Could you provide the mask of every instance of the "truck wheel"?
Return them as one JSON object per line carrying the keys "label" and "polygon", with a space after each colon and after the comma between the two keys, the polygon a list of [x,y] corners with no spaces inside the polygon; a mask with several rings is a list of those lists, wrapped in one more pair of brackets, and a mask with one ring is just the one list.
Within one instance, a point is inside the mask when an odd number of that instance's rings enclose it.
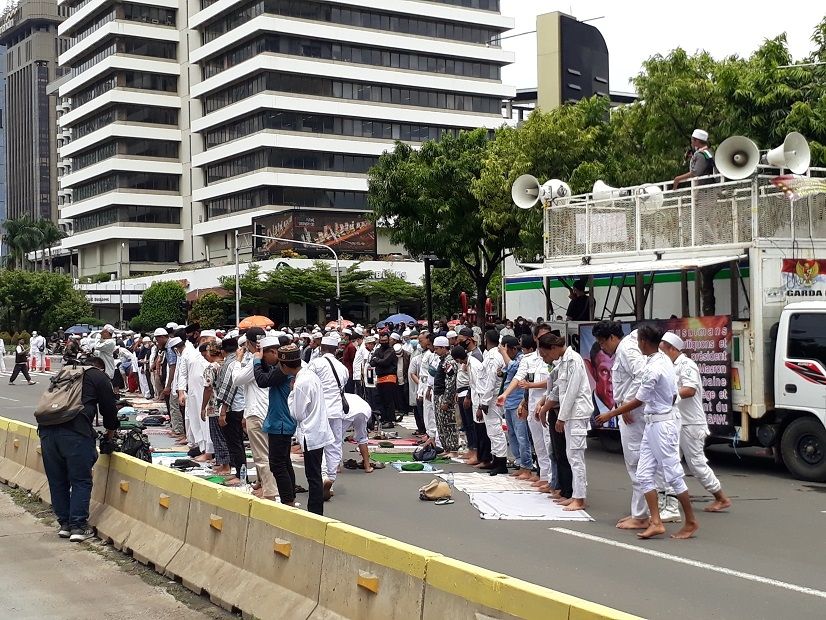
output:
{"label": "truck wheel", "polygon": [[794,477],[801,480],[817,482],[826,482],[826,429],[818,419],[811,417],[803,417],[792,421],[781,436],[780,446],[783,462]]}
{"label": "truck wheel", "polygon": [[602,447],[606,452],[620,454],[623,452],[619,432],[611,430],[605,430],[603,431],[599,431],[599,440]]}

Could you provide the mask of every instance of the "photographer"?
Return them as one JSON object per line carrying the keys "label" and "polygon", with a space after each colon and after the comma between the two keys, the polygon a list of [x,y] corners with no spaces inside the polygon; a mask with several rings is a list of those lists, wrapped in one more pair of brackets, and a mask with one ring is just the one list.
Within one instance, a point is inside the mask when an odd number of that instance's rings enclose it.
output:
{"label": "photographer", "polygon": [[60,525],[59,536],[75,542],[82,542],[92,537],[94,533],[87,524],[92,487],[92,469],[98,457],[93,426],[93,421],[98,412],[103,416],[103,425],[107,429],[106,441],[101,441],[102,452],[107,453],[114,432],[119,426],[116,408],[116,399],[111,382],[104,371],[105,365],[101,358],[90,358],[91,367],[83,374],[82,397],[83,409],[67,422],[55,425],[38,425],[38,432],[41,439],[42,458],[49,486],[53,508]]}

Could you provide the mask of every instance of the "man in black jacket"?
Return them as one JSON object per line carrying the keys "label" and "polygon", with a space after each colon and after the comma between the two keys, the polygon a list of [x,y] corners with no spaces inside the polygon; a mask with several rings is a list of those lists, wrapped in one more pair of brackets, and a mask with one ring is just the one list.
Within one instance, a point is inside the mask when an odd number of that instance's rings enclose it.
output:
{"label": "man in black jacket", "polygon": [[92,366],[84,372],[82,388],[83,410],[69,421],[59,425],[37,426],[41,442],[42,458],[49,486],[53,508],[60,525],[59,536],[74,542],[82,542],[92,537],[95,532],[87,525],[93,480],[92,469],[98,457],[93,420],[99,411],[102,417],[107,439],[111,439],[119,424],[117,416],[116,399],[110,380],[104,371],[104,362],[99,358],[90,358]]}
{"label": "man in black jacket", "polygon": [[395,427],[395,409],[397,385],[397,358],[394,350],[390,343],[389,332],[384,329],[379,336],[379,345],[373,352],[371,359],[371,365],[376,369],[377,383],[377,389],[381,413],[382,429],[391,429]]}

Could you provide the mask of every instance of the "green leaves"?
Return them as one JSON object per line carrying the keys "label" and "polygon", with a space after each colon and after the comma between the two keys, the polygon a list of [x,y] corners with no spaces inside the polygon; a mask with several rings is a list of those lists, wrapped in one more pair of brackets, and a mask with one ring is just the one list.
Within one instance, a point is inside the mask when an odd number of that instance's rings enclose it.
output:
{"label": "green leaves", "polygon": [[183,307],[186,298],[185,289],[181,283],[174,281],[153,282],[143,293],[140,312],[131,322],[132,329],[139,331],[148,331],[166,325],[170,320],[182,325],[187,321]]}
{"label": "green leaves", "polygon": [[226,300],[217,294],[212,292],[208,292],[194,302],[188,318],[192,322],[198,322],[203,329],[216,329],[226,324],[227,320],[228,310]]}
{"label": "green leaves", "polygon": [[82,317],[92,315],[92,307],[83,293],[74,289],[71,278],[65,275],[45,272],[28,272],[13,270],[1,270],[0,275],[0,326],[10,332],[25,328],[30,330],[35,329],[48,334],[60,327],[68,328]]}

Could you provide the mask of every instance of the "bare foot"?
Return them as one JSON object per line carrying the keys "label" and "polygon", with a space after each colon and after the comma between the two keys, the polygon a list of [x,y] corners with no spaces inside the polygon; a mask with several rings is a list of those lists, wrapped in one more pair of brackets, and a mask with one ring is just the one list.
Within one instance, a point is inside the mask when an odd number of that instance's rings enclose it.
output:
{"label": "bare foot", "polygon": [[685,539],[692,538],[699,528],[698,522],[694,521],[689,522],[687,521],[683,527],[676,533],[671,535],[671,538],[676,539]]}
{"label": "bare foot", "polygon": [[531,482],[531,486],[536,487],[540,487],[546,485],[547,483],[537,478],[536,480],[532,480]]}
{"label": "bare foot", "polygon": [[363,462],[363,466],[365,473],[372,473],[374,470],[369,460],[364,460]]}
{"label": "bare foot", "polygon": [[573,499],[567,506],[563,508],[563,511],[575,511],[582,510],[586,507],[586,503],[584,499]]}
{"label": "bare foot", "polygon": [[479,462],[475,464],[474,463],[473,467],[478,469],[487,464],[488,463],[483,462]]}
{"label": "bare foot", "polygon": [[465,464],[471,466],[475,466],[481,463],[476,458],[472,458],[467,460],[466,460]]}
{"label": "bare foot", "polygon": [[617,529],[630,530],[643,530],[649,527],[650,524],[650,520],[646,518],[640,519],[629,517],[622,520],[616,524]]}
{"label": "bare foot", "polygon": [[542,483],[538,475],[534,474],[532,474],[528,480],[534,484]]}
{"label": "bare foot", "polygon": [[571,504],[574,500],[571,498],[565,498],[564,497],[554,500],[554,504],[555,503],[562,506],[567,506]]}
{"label": "bare foot", "polygon": [[705,512],[723,512],[730,508],[732,504],[731,500],[726,498],[723,500],[716,500],[706,507],[704,509]]}
{"label": "bare foot", "polygon": [[658,523],[656,524],[652,523],[642,532],[638,532],[636,536],[640,539],[649,539],[655,536],[658,536],[666,533],[666,529],[662,523]]}
{"label": "bare foot", "polygon": [[334,494],[332,490],[333,481],[328,479],[323,482],[323,501],[329,501]]}
{"label": "bare foot", "polygon": [[534,477],[532,473],[528,470],[520,470],[520,472],[516,477],[517,479],[522,480],[532,480]]}
{"label": "bare foot", "polygon": [[239,478],[236,478],[235,476],[231,476],[227,478],[226,478],[224,482],[225,486],[234,487],[241,486],[242,482]]}
{"label": "bare foot", "polygon": [[210,456],[205,454],[201,454],[193,459],[194,461],[199,462],[206,462],[210,460]]}
{"label": "bare foot", "polygon": [[260,489],[254,489],[253,488],[252,493],[255,497],[262,498],[263,496],[263,490],[259,488]]}
{"label": "bare foot", "polygon": [[548,494],[552,493],[552,491],[549,486],[545,485],[544,485],[537,488],[537,491],[544,494]]}

